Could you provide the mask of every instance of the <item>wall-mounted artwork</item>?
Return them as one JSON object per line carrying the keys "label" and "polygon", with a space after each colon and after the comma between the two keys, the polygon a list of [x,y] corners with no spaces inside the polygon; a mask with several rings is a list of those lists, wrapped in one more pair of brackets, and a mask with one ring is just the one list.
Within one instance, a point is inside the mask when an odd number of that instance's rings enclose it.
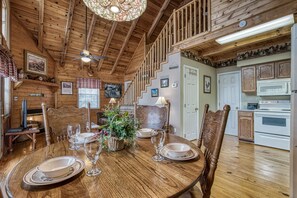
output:
{"label": "wall-mounted artwork", "polygon": [[204,75],[204,79],[203,77],[204,81],[203,85],[204,83],[204,93],[209,93],[210,95],[211,91],[211,77],[209,76]]}
{"label": "wall-mounted artwork", "polygon": [[105,87],[105,97],[108,98],[120,98],[122,95],[122,85],[120,84],[107,84],[106,82]]}
{"label": "wall-mounted artwork", "polygon": [[61,94],[64,95],[72,95],[73,93],[73,88],[72,84],[73,86],[72,82],[61,82]]}
{"label": "wall-mounted artwork", "polygon": [[151,97],[159,97],[159,89],[157,88],[153,88],[155,89],[151,89]]}
{"label": "wall-mounted artwork", "polygon": [[39,75],[43,75],[46,76],[47,74],[47,59],[44,57],[40,55],[35,54],[29,51],[25,50],[25,70],[27,73],[31,73]]}
{"label": "wall-mounted artwork", "polygon": [[163,78],[165,79],[160,79],[160,87],[163,88],[169,87],[169,78]]}

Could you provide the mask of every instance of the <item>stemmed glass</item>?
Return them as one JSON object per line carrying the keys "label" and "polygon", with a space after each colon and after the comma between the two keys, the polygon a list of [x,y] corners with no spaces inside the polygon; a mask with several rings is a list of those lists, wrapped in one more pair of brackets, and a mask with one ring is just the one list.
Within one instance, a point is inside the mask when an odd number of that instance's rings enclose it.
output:
{"label": "stemmed glass", "polygon": [[155,161],[160,161],[164,160],[164,157],[160,155],[160,151],[163,147],[165,140],[165,131],[163,130],[158,130],[158,134],[154,136],[151,137],[151,141],[154,146],[154,147],[156,151],[156,154],[151,158]]}
{"label": "stemmed glass", "polygon": [[74,125],[68,124],[67,127],[67,131],[68,139],[71,144],[69,149],[72,150],[78,150],[80,148],[79,145],[77,145],[78,137],[78,136],[81,132],[81,129],[80,124],[72,124]]}
{"label": "stemmed glass", "polygon": [[101,170],[97,167],[96,163],[99,158],[100,154],[102,150],[102,146],[103,140],[102,136],[98,135],[96,135],[89,137],[85,138],[84,143],[84,150],[87,157],[91,162],[92,163],[92,167],[91,169],[87,171],[87,176],[96,176],[100,174],[101,172]]}

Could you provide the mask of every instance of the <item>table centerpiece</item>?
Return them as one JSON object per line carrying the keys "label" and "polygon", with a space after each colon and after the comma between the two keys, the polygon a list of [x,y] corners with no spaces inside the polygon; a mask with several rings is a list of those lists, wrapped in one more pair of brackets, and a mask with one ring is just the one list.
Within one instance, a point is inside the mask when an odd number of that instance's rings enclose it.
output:
{"label": "table centerpiece", "polygon": [[108,132],[108,149],[111,151],[118,151],[124,149],[125,145],[131,144],[135,141],[137,127],[137,123],[131,115],[130,116],[128,112],[120,112],[120,108],[117,106],[115,107],[111,106],[107,106],[104,112],[104,114],[107,118],[106,124],[104,128],[104,130]]}

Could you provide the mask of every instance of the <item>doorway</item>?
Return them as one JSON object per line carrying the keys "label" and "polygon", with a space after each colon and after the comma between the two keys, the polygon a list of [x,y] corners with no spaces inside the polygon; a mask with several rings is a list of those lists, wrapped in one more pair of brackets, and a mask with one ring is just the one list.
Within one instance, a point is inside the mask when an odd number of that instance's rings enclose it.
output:
{"label": "doorway", "polygon": [[226,127],[225,133],[231,135],[238,136],[238,111],[240,106],[241,96],[241,75],[240,71],[235,71],[237,72],[230,72],[226,73],[218,74],[217,78],[218,96],[218,109],[223,109],[224,105],[226,104],[230,105],[231,110],[230,108],[229,116]]}
{"label": "doorway", "polygon": [[183,101],[184,101],[183,108],[183,137],[189,140],[193,140],[198,138],[199,120],[199,69],[188,66],[184,66],[183,75],[184,84]]}

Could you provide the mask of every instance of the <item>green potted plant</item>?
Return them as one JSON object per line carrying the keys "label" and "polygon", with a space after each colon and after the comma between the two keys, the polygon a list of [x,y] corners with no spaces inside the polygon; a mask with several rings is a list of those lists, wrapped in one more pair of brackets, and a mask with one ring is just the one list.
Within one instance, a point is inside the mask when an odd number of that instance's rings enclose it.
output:
{"label": "green potted plant", "polygon": [[108,143],[108,146],[109,150],[114,151],[122,150],[125,146],[125,142],[131,143],[134,141],[136,134],[137,124],[134,119],[134,118],[129,115],[128,112],[121,113],[119,108],[118,106],[114,107],[107,106],[105,110],[104,114],[107,118],[107,122],[105,126],[105,130],[109,133]]}

